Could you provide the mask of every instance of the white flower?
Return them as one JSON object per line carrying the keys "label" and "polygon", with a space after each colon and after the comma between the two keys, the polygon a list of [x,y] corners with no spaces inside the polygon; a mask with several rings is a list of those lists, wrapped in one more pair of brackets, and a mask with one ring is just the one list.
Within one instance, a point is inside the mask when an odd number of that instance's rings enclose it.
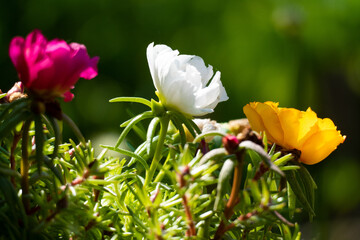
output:
{"label": "white flower", "polygon": [[[196,118],[192,121],[194,121],[197,126],[198,126],[202,133],[214,132],[215,131],[221,132],[221,124],[218,123],[214,120],[208,119],[204,119]],[[207,142],[209,142],[215,137],[213,136],[209,136],[205,138],[206,143]]]}
{"label": "white flower", "polygon": [[194,123],[198,126],[202,133],[205,133],[213,131],[219,131],[221,129],[221,125],[214,120],[208,119],[210,118],[206,119],[195,118],[194,120],[193,118]]}
{"label": "white flower", "polygon": [[211,66],[206,67],[202,58],[192,55],[179,55],[179,52],[165,45],[154,45],[152,42],[147,49],[147,57],[150,70],[154,84],[157,90],[157,94],[161,103],[167,108],[176,110],[191,116],[201,116],[213,112],[217,104],[228,99],[226,92],[220,80],[220,72],[218,71],[214,74]]}

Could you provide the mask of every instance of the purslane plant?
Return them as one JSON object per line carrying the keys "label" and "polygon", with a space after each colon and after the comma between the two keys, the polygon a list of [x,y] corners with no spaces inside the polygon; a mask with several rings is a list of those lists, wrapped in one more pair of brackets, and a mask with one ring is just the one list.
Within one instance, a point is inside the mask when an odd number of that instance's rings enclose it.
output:
{"label": "purslane plant", "polygon": [[[104,150],[96,157],[90,141],[86,141],[74,123],[60,110],[56,97],[63,97],[69,101],[73,96],[69,91],[80,77],[90,79],[97,75],[97,57],[90,59],[83,45],[67,43],[61,40],[48,41],[36,30],[25,39],[15,37],[10,46],[10,55],[18,72],[21,81],[5,94],[1,94],[0,115],[0,239],[287,239],[300,239],[301,235],[298,224],[293,222],[295,213],[300,209],[306,210],[311,218],[315,215],[314,204],[314,192],[316,185],[311,176],[302,163],[317,163],[331,153],[344,139],[330,120],[318,119],[315,113],[279,108],[273,103],[251,103],[243,108],[248,119],[233,120],[225,123],[193,118],[213,112],[217,104],[228,99],[226,92],[220,80],[220,71],[214,73],[211,66],[207,66],[199,56],[181,55],[167,46],[150,44],[147,49],[147,57],[151,74],[159,101],[133,97],[116,97],[109,102],[138,102],[150,108],[120,125],[124,128],[115,146],[103,146]],[[67,121],[79,138],[80,143],[62,143],[59,120]],[[129,134],[132,130],[138,133],[137,146],[133,145]],[[123,157],[105,157],[105,152],[118,151]],[[311,149],[302,147],[306,141],[311,141]],[[320,137],[325,137],[328,141],[314,141]]]}
{"label": "purslane plant", "polygon": [[[3,226],[5,236],[14,239],[32,239],[38,236],[45,237],[49,232],[43,230],[43,226],[50,222],[63,209],[68,207],[68,201],[67,187],[63,188],[61,186],[67,183],[66,169],[60,163],[67,145],[62,145],[61,122],[68,123],[81,143],[77,149],[87,148],[86,156],[76,160],[83,164],[76,169],[78,173],[89,172],[94,161],[89,162],[89,158],[93,158],[93,154],[77,126],[73,122],[60,108],[57,97],[64,97],[66,101],[70,101],[73,97],[70,90],[80,77],[88,79],[94,78],[97,74],[97,57],[90,59],[84,46],[76,43],[67,44],[65,41],[56,39],[48,42],[39,30],[35,30],[25,38],[16,37],[10,42],[9,55],[17,71],[21,82],[15,84],[13,88],[3,95],[0,116],[0,136],[2,155],[2,167],[8,166],[9,168],[2,169],[1,184],[3,207],[4,222]],[[66,231],[62,231],[62,234],[66,235]],[[65,224],[61,229],[66,228]]]}
{"label": "purslane plant", "polygon": [[218,103],[228,99],[226,92],[220,80],[220,72],[213,73],[212,66],[207,67],[201,57],[190,55],[179,55],[178,50],[173,50],[165,45],[154,45],[152,42],[147,49],[147,58],[153,82],[157,90],[156,93],[159,98],[159,102],[136,98],[115,98],[110,102],[129,101],[143,103],[152,109],[136,117],[121,125],[126,127],[119,139],[114,149],[126,155],[127,151],[118,149],[121,142],[125,139],[126,135],[133,125],[146,118],[152,118],[154,119],[148,132],[147,149],[151,149],[152,136],[156,129],[157,124],[160,123],[160,132],[157,144],[151,164],[145,178],[145,187],[151,182],[155,171],[161,158],[161,154],[166,134],[170,121],[179,132],[183,145],[185,140],[184,124],[189,131],[195,138],[196,132],[201,133],[196,124],[191,119],[192,116],[201,116],[208,113],[211,113]]}

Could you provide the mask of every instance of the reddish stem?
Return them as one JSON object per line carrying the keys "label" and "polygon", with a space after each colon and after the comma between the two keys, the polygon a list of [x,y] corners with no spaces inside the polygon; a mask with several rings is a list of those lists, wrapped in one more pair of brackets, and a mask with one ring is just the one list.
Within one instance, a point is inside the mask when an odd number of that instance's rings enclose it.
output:
{"label": "reddish stem", "polygon": [[269,167],[265,166],[266,165],[262,162],[261,161],[259,168],[255,174],[254,179],[253,177],[253,181],[258,181],[269,169]]}
{"label": "reddish stem", "polygon": [[190,236],[196,236],[196,230],[195,226],[190,209],[188,205],[188,202],[186,197],[185,194],[182,198],[184,207],[185,208],[185,212],[188,222],[189,228],[187,232],[187,235]]}
{"label": "reddish stem", "polygon": [[[229,220],[233,214],[233,210],[236,205],[240,202],[239,195],[240,188],[241,184],[242,174],[243,164],[244,154],[244,150],[240,150],[242,151],[236,152],[237,164],[234,170],[234,175],[232,188],[230,196],[224,210],[224,214],[226,219]],[[221,239],[224,234],[228,229],[226,226],[224,221],[221,221],[219,226],[215,234],[214,239],[215,240]]]}
{"label": "reddish stem", "polygon": [[[186,195],[184,194],[182,197],[182,201],[185,211],[186,217],[188,221],[188,224],[189,228],[186,233],[186,236],[196,236],[196,230],[195,226],[190,209]],[[188,166],[185,166],[180,173],[176,174],[178,175],[178,181],[181,189],[182,188],[186,186],[186,179],[183,177],[191,172]]]}
{"label": "reddish stem", "polygon": [[233,214],[233,209],[239,201],[239,194],[241,182],[242,175],[243,161],[241,156],[240,155],[241,154],[243,153],[239,153],[239,157],[242,159],[239,159],[238,157],[238,162],[234,170],[234,175],[232,188],[229,200],[226,205],[224,212],[226,219],[230,219],[230,218]]}

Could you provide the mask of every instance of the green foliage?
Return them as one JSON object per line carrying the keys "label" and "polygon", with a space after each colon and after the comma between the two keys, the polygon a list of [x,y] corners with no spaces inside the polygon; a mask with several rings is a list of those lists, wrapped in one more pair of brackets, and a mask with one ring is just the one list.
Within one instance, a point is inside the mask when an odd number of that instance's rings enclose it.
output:
{"label": "green foliage", "polygon": [[[61,143],[60,121],[48,114],[30,115],[25,122],[18,122],[19,126],[6,130],[9,134],[1,139],[0,158],[0,230],[2,239],[157,239],[300,239],[301,234],[298,225],[291,222],[295,213],[302,207],[308,212],[310,217],[314,217],[314,190],[316,186],[309,173],[302,165],[294,160],[291,154],[278,152],[275,145],[269,147],[258,141],[242,139],[229,154],[229,148],[219,143],[219,139],[228,137],[231,133],[224,123],[222,132],[203,134],[193,121],[175,112],[165,112],[158,114],[149,111],[132,118],[121,125],[124,129],[118,142],[114,146],[104,146],[104,150],[96,157],[90,141],[83,143],[81,132],[78,145],[71,138],[68,143]],[[140,144],[132,149],[119,149],[120,144],[127,139],[128,133],[141,129],[147,133]],[[27,101],[20,100],[10,105],[1,105],[1,114],[15,115],[17,105]],[[109,150],[121,153],[123,157],[105,157]],[[76,126],[70,126],[75,131],[79,131]],[[3,122],[11,121],[5,116]],[[124,99],[139,102],[139,99]],[[153,118],[147,126],[148,118]],[[72,125],[71,119],[65,121]],[[191,134],[194,140],[189,142]]]}

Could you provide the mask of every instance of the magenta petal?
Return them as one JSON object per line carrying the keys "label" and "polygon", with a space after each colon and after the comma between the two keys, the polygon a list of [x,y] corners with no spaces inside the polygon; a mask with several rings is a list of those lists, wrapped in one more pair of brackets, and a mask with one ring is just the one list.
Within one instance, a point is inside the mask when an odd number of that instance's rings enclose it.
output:
{"label": "magenta petal", "polygon": [[80,55],[84,57],[88,56],[86,48],[83,44],[75,43],[70,43],[69,45],[72,51],[72,53],[71,57],[75,57],[76,55]]}
{"label": "magenta petal", "polygon": [[71,65],[71,60],[70,53],[71,55],[71,50],[68,44],[65,41],[56,39],[49,42],[46,48],[46,54],[53,62],[53,66],[50,68],[43,71],[49,75],[48,77],[52,79],[47,82],[47,88],[51,89],[57,86],[68,88],[74,84],[65,87],[64,85],[69,77],[72,66]]}
{"label": "magenta petal", "polygon": [[97,76],[98,73],[97,64],[99,60],[99,57],[94,57],[89,60],[88,66],[85,70],[81,72],[80,77],[81,77],[88,80],[93,78]]}
{"label": "magenta petal", "polygon": [[24,56],[28,63],[33,63],[37,61],[43,57],[44,55],[44,51],[47,44],[47,40],[46,39],[41,33],[39,30],[35,30],[32,32],[26,37],[25,42]]}
{"label": "magenta petal", "polygon": [[70,46],[73,50],[72,57],[73,55],[72,62],[77,68],[75,72],[77,72],[78,76],[89,80],[97,76],[97,64],[99,60],[99,57],[95,57],[91,59],[90,58],[84,45],[76,43],[71,43]]}
{"label": "magenta petal", "polygon": [[26,37],[25,42],[24,51],[23,49],[24,58],[28,67],[29,71],[29,81],[28,85],[31,85],[33,80],[35,80],[38,78],[38,74],[41,69],[42,71],[42,68],[46,68],[51,62],[49,62],[47,57],[45,54],[45,49],[47,44],[47,40],[46,39],[41,33],[39,30],[35,30],[32,32]]}
{"label": "magenta petal", "polygon": [[74,94],[69,91],[67,93],[66,91],[63,95],[64,99],[65,102],[69,102],[70,101],[74,98]]}
{"label": "magenta petal", "polygon": [[29,80],[29,71],[28,67],[24,58],[24,44],[25,40],[21,37],[17,37],[13,38],[10,44],[9,51],[9,55],[18,73],[19,77],[24,83],[27,87]]}
{"label": "magenta petal", "polygon": [[[9,51],[9,55],[12,61],[16,68],[18,68],[18,66],[23,64],[23,58],[22,56],[24,45],[24,39],[21,37],[14,37],[11,42],[10,44]],[[20,64],[21,59],[22,61]]]}
{"label": "magenta petal", "polygon": [[46,53],[50,53],[56,51],[61,48],[64,49],[66,49],[69,53],[71,49],[70,49],[69,45],[63,40],[59,39],[58,39],[54,39],[50,41],[49,41],[46,47]]}

